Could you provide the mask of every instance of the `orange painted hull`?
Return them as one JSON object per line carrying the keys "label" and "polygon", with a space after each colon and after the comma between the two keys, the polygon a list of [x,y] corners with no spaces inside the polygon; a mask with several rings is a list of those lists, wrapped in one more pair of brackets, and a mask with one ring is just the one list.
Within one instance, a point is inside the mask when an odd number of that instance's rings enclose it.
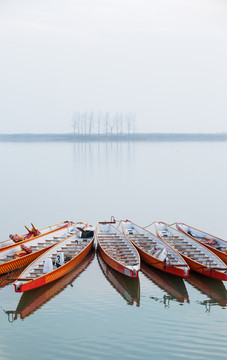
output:
{"label": "orange painted hull", "polygon": [[[179,251],[178,252],[186,262],[189,265],[190,269],[201,274],[215,279],[227,281],[227,274],[221,271],[213,269],[209,267],[207,267],[200,263],[184,255]],[[157,233],[159,238],[166,242],[158,233],[157,231]],[[190,236],[195,242],[196,242],[200,243]],[[204,246],[203,243],[202,246]]]}
{"label": "orange painted hull", "polygon": [[[42,276],[35,279],[22,284],[19,289],[18,291],[16,285],[17,284],[14,284],[16,293],[17,292],[23,292],[37,288],[43,286],[56,280],[62,277],[68,273],[83,260],[93,247],[94,239],[78,254],[78,255],[71,260],[69,261],[65,264],[54,270],[49,273],[45,274]],[[21,278],[23,275],[22,273]]]}
{"label": "orange painted hull", "polygon": [[175,275],[183,277],[187,277],[189,276],[189,272],[188,270],[186,274],[183,268],[175,266],[170,266],[161,261],[154,257],[148,254],[142,250],[133,242],[132,242],[138,251],[142,260],[149,265],[154,267],[162,271]]}
{"label": "orange painted hull", "polygon": [[42,237],[47,235],[48,234],[54,233],[56,231],[66,228],[71,225],[73,225],[73,222],[71,221],[60,227],[45,233],[37,236],[35,236],[25,240],[5,246],[5,247],[0,248],[0,252],[2,252],[16,246],[25,244],[32,240],[42,238]]}
{"label": "orange painted hull", "polygon": [[10,284],[15,281],[14,279],[18,277],[19,277],[23,270],[24,269],[19,269],[15,271],[10,274],[7,273],[7,274],[0,276],[0,288],[2,288]]}
{"label": "orange painted hull", "polygon": [[125,276],[112,268],[104,261],[99,253],[97,253],[97,256],[99,264],[102,270],[104,275],[111,284],[121,295],[127,302],[129,305],[133,305],[135,301],[137,306],[140,306],[140,285],[139,278],[133,278],[126,276]]}
{"label": "orange painted hull", "polygon": [[100,245],[99,243],[98,245],[98,249],[102,257],[108,265],[114,269],[115,270],[127,276],[134,278],[138,278],[139,269],[134,275],[134,272],[130,269],[128,267],[124,266],[115,260],[111,257],[104,251]]}
{"label": "orange painted hull", "polygon": [[[45,248],[35,252],[7,262],[0,265],[0,275],[22,268],[28,265],[36,259],[46,251],[52,247],[53,245],[46,247]],[[18,244],[15,245],[18,246]]]}
{"label": "orange painted hull", "polygon": [[79,265],[74,269],[62,278],[55,282],[29,292],[24,293],[21,298],[16,310],[15,315],[16,313],[14,320],[16,320],[18,314],[22,320],[38,309],[44,304],[54,297],[59,293],[68,285],[78,277],[88,266],[94,258],[94,251],[91,251]]}
{"label": "orange painted hull", "polygon": [[206,267],[202,264],[191,259],[181,253],[180,253],[191,269],[201,274],[215,279],[227,281],[227,274],[221,271]]}
{"label": "orange painted hull", "polygon": [[208,245],[201,242],[196,239],[194,239],[203,245],[218,256],[226,265],[227,263],[227,254],[223,252]]}
{"label": "orange painted hull", "polygon": [[[0,261],[0,275],[19,269],[24,267],[28,265],[41,255],[46,251],[50,249],[54,244],[53,244],[49,246],[48,246],[43,249],[34,252],[23,256],[19,258],[7,261],[8,262],[2,263]],[[5,247],[0,249],[0,252],[3,252],[7,250],[15,248],[26,243],[28,243],[27,245],[29,246],[29,242],[33,241],[35,239],[39,239],[45,236],[58,231],[72,225],[74,223],[70,222],[69,222],[59,228],[57,228],[53,230],[36,237],[31,238],[18,243],[14,243]]]}
{"label": "orange painted hull", "polygon": [[[192,236],[179,227],[178,226],[178,230],[182,232],[184,234],[188,236],[194,240],[195,241],[204,246],[216,255],[226,264],[227,264],[227,253],[224,253],[224,252],[217,249],[203,242]],[[210,239],[211,238],[214,236],[210,235]],[[197,230],[196,228],[195,230]],[[207,235],[209,235],[208,233]]]}

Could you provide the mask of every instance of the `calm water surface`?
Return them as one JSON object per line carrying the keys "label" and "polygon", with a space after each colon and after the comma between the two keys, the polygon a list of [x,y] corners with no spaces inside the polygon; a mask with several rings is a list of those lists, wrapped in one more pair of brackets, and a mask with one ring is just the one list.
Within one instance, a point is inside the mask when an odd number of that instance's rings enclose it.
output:
{"label": "calm water surface", "polygon": [[[135,359],[226,359],[227,346],[225,341],[226,327],[226,309],[227,297],[225,284],[193,273],[187,281],[163,274],[143,264],[139,279],[132,280],[120,275],[106,266],[94,251],[79,267],[59,281],[38,290],[24,294],[17,294],[4,277],[0,277],[0,359]],[[1,191],[1,240],[7,239],[9,233],[24,233],[23,226],[32,223],[41,228],[65,220],[86,220],[93,225],[99,220],[109,220],[112,214],[118,219],[130,219],[144,227],[155,220],[169,222],[182,221],[227,239],[226,219],[227,215],[226,202],[227,167],[226,162],[227,143],[193,143],[153,143],[65,144],[46,143],[36,144],[10,143],[0,144]]]}

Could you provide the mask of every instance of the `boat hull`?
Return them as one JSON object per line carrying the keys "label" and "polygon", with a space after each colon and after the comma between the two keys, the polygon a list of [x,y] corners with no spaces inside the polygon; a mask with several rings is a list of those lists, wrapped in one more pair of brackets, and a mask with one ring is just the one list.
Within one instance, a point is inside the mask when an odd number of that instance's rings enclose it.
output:
{"label": "boat hull", "polygon": [[102,258],[99,252],[97,255],[98,262],[102,270],[104,275],[106,278],[110,283],[117,291],[126,300],[129,305],[133,305],[135,301],[136,305],[136,306],[140,306],[140,285],[139,278],[133,278],[126,276],[120,272],[116,271],[105,262]]}
{"label": "boat hull", "polygon": [[14,320],[16,320],[19,314],[22,320],[37,310],[43,305],[59,293],[68,285],[78,277],[88,266],[94,258],[94,251],[91,251],[79,265],[74,269],[66,275],[59,280],[42,287],[24,293],[20,299],[19,303],[16,310]]}
{"label": "boat hull", "polygon": [[227,281],[227,274],[221,271],[219,271],[215,269],[207,267],[202,264],[191,259],[179,252],[184,259],[192,270],[208,277],[209,277],[220,280]]}
{"label": "boat hull", "polygon": [[161,261],[154,257],[148,254],[142,250],[133,242],[132,242],[138,251],[141,258],[145,263],[158,269],[167,273],[169,273],[178,276],[184,277],[188,277],[189,275],[189,269],[185,274],[184,268],[179,267],[171,265],[166,264],[164,261]]}
{"label": "boat hull", "polygon": [[[219,266],[213,266],[215,267],[208,266],[209,261],[210,263],[209,251],[204,245],[197,241],[191,236],[180,231],[172,228],[168,225],[160,222],[155,224],[156,230],[158,237],[168,244],[168,241],[166,237],[164,238],[160,235],[159,231],[157,228],[157,224],[160,224],[165,227],[171,229],[172,233],[172,237],[175,233],[178,239],[178,234],[182,234],[182,236],[186,236],[190,240],[191,238],[191,243],[194,244],[194,248],[196,249],[196,245],[197,245],[197,249],[201,249],[201,252],[205,250],[206,252],[207,257],[207,261],[205,264],[201,262],[195,260],[191,257],[189,257],[184,254],[178,249],[176,249],[188,265],[189,265],[190,269],[203,275],[209,277],[220,280],[227,281],[227,277],[226,270],[227,270],[224,263],[221,259],[217,257],[216,262],[221,265]],[[203,252],[201,253],[203,256]],[[216,255],[210,254],[214,256]]]}
{"label": "boat hull", "polygon": [[70,261],[49,273],[45,274],[42,276],[36,279],[27,282],[20,285],[19,290],[16,284],[14,284],[15,290],[15,292],[23,292],[27,291],[43,286],[56,280],[62,277],[68,273],[76,266],[86,257],[93,247],[94,239],[78,254],[78,255],[71,260]]}
{"label": "boat hull", "polygon": [[26,239],[17,243],[13,242],[10,244],[6,246],[0,248],[0,252],[4,252],[4,251],[9,249],[17,245],[23,245],[35,239],[39,239],[45,236],[55,232],[62,229],[67,228],[69,226],[73,225],[73,222],[71,221],[67,223],[58,228],[56,228],[52,230],[37,236],[32,237],[28,239]]}
{"label": "boat hull", "polygon": [[196,239],[194,240],[198,241],[201,244],[205,246],[205,247],[211,251],[216,255],[226,264],[227,264],[227,254],[219,250],[212,247],[207,244],[205,244]]}
{"label": "boat hull", "polygon": [[98,244],[98,250],[100,253],[105,262],[112,268],[117,271],[123,274],[132,278],[138,278],[139,270],[135,271],[135,272],[127,267],[122,265],[107,254],[102,248],[100,244]]}
{"label": "boat hull", "polygon": [[[196,241],[200,244],[204,246],[216,255],[226,264],[227,264],[227,253],[226,253],[215,248],[199,240],[193,236],[192,236],[186,232],[179,226],[177,226],[178,230],[184,234],[192,238],[192,239]],[[205,234],[210,236],[210,238],[215,238],[211,235],[209,234]],[[197,230],[196,228],[195,230]]]}
{"label": "boat hull", "polygon": [[0,275],[17,270],[17,269],[25,267],[35,260],[46,251],[50,249],[53,245],[51,245],[33,253],[28,254],[21,257],[7,262],[0,265]]}

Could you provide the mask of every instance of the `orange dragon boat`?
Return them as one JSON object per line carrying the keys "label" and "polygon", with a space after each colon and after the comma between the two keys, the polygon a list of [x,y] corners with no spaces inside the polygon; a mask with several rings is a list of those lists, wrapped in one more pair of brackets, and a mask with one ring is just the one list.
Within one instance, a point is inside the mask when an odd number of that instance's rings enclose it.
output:
{"label": "orange dragon boat", "polygon": [[80,230],[82,231],[75,233],[67,237],[52,247],[29,265],[21,274],[14,284],[16,292],[23,292],[37,288],[38,288],[54,281],[62,277],[68,273],[84,259],[92,249],[94,241],[94,229],[90,226]]}
{"label": "orange dragon boat", "polygon": [[178,251],[185,260],[191,269],[206,276],[217,279],[222,280],[227,280],[227,268],[225,263],[215,254],[203,245],[189,236],[177,230],[165,223],[161,222],[155,222],[155,227],[158,235],[166,244],[170,244],[174,249]]}
{"label": "orange dragon boat", "polygon": [[128,220],[124,221],[121,221],[122,231],[129,241],[131,241],[138,251],[142,260],[148,264],[156,268],[165,272],[183,277],[187,277],[189,274],[189,267],[185,261],[179,253],[174,250],[174,248],[164,242],[156,236],[147,230],[135,224]]}
{"label": "orange dragon boat", "polygon": [[205,232],[192,227],[183,223],[176,223],[176,228],[188,236],[192,237],[192,238],[200,243],[216,254],[226,265],[227,263],[227,241],[224,240],[212,235]]}
{"label": "orange dragon boat", "polygon": [[125,275],[133,278],[137,278],[140,268],[140,258],[138,253],[136,249],[128,239],[110,222],[99,222],[96,228],[96,237],[99,251],[102,257],[108,265],[117,271]]}
{"label": "orange dragon boat", "polygon": [[81,263],[77,267],[67,274],[60,279],[39,288],[23,293],[20,299],[15,311],[7,311],[3,309],[8,316],[9,322],[13,322],[19,318],[21,319],[25,319],[39,309],[65,289],[68,285],[73,283],[78,276],[84,271],[85,271],[94,258],[95,251],[91,251]]}
{"label": "orange dragon boat", "polygon": [[116,291],[126,300],[129,305],[133,305],[135,303],[139,308],[140,304],[140,283],[139,278],[133,278],[126,276],[125,276],[112,268],[104,261],[99,253],[97,253],[97,256],[98,262],[100,266],[105,277]]}
{"label": "orange dragon boat", "polygon": [[31,223],[32,228],[30,230],[26,225],[25,227],[28,232],[27,234],[22,235],[14,234],[10,234],[8,240],[1,241],[0,244],[0,252],[1,250],[1,249],[11,245],[15,243],[23,242],[31,239],[51,232],[56,230],[57,229],[67,227],[70,222],[69,221],[65,221],[45,228],[39,230]]}
{"label": "orange dragon boat", "polygon": [[62,227],[56,228],[52,231],[34,238],[23,241],[23,243],[18,243],[10,245],[0,249],[0,275],[7,273],[26,266],[36,259],[39,256],[64,238],[65,238],[72,234],[79,232],[78,226],[84,226],[86,225],[80,222],[76,224],[70,221]]}

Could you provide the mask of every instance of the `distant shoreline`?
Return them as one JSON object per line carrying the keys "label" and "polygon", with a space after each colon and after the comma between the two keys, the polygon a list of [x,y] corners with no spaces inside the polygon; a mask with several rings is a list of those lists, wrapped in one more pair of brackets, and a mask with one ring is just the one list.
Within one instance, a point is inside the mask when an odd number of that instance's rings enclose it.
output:
{"label": "distant shoreline", "polygon": [[227,133],[145,133],[123,134],[93,134],[89,135],[79,134],[66,133],[64,134],[0,134],[0,142],[127,142],[152,141],[156,142],[169,141],[227,141]]}

